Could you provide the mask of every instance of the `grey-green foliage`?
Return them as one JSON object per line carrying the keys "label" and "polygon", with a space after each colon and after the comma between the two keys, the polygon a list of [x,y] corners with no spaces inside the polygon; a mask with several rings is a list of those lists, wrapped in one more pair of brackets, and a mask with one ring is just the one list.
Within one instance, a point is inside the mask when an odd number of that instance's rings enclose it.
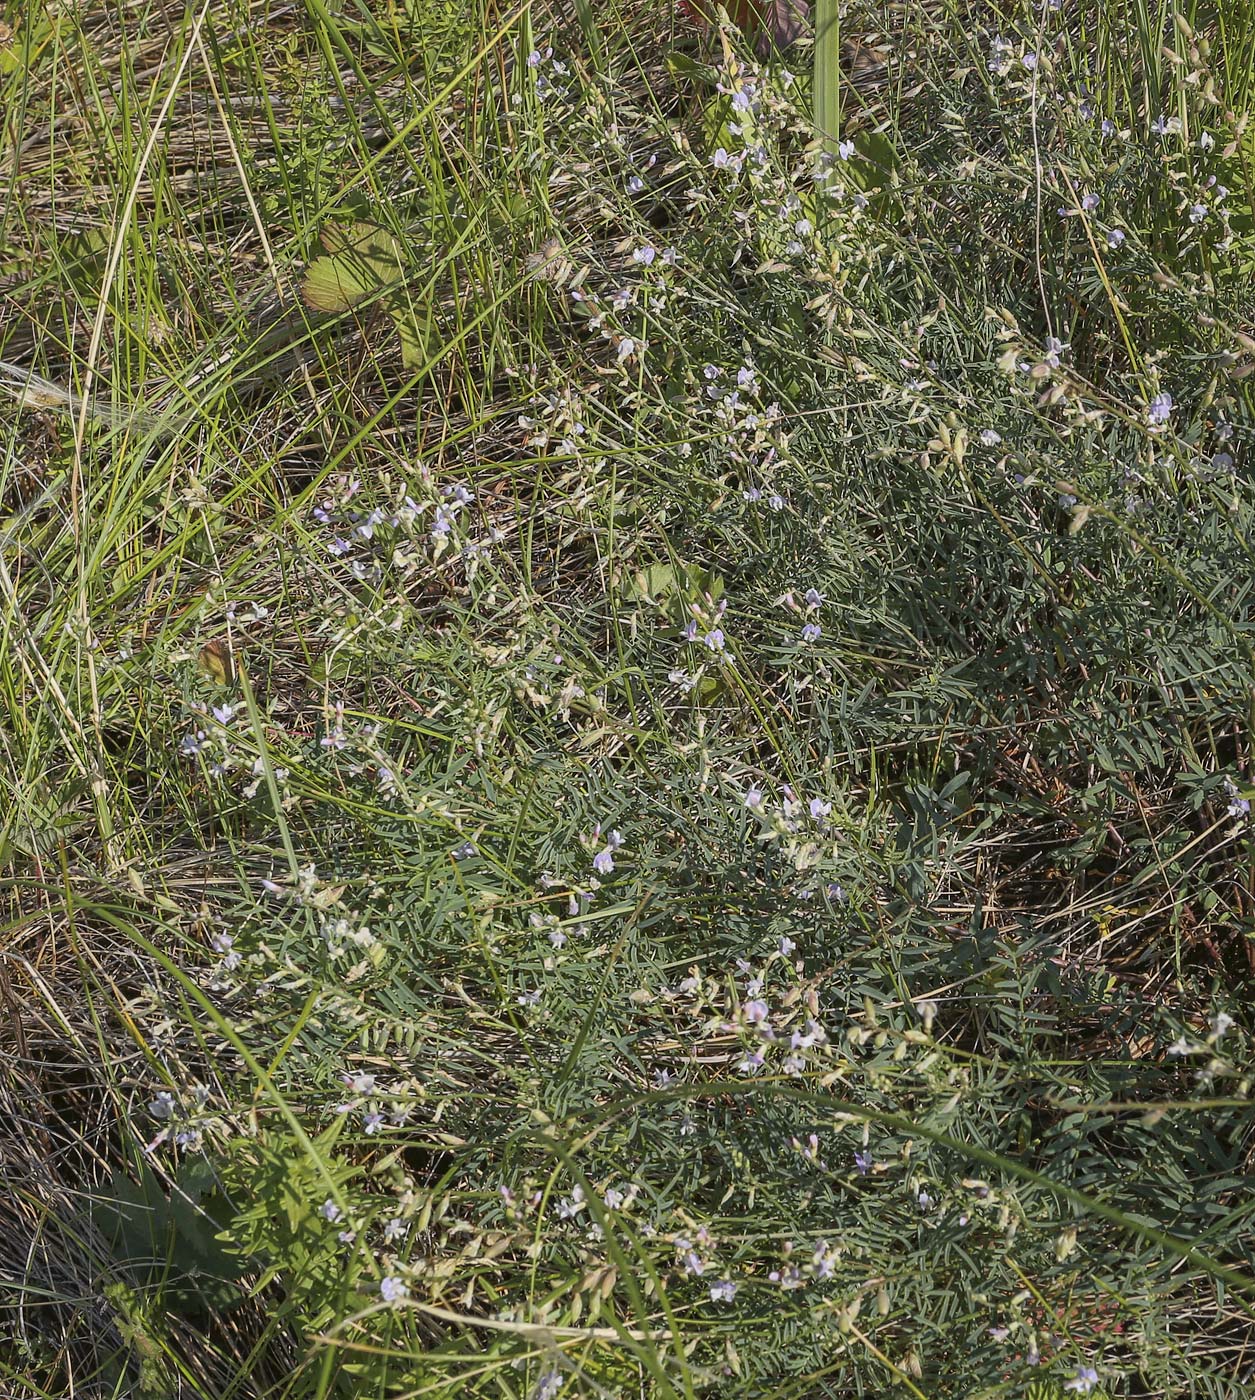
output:
{"label": "grey-green foliage", "polygon": [[[1092,1359],[1106,1392],[1223,1395],[1247,1320],[1241,1280],[1214,1281],[1247,1264],[1240,1203],[1250,1114],[1219,1035],[1182,1057],[1164,1055],[1183,1022],[1219,1009],[1245,974],[1241,939],[1216,917],[1210,945],[1199,943],[1200,897],[1240,907],[1222,777],[1240,778],[1251,677],[1243,579],[1252,503],[1242,457],[1251,405],[1219,355],[1239,355],[1230,290],[1172,245],[1166,207],[1147,203],[1164,159],[1146,132],[1102,168],[1101,201],[1131,225],[1103,267],[1115,300],[1095,281],[1093,248],[1055,209],[1097,160],[1096,119],[1081,115],[1059,93],[1044,108],[1047,186],[1037,201],[1030,156],[1032,87],[936,74],[896,127],[895,217],[804,205],[818,225],[820,254],[800,274],[772,224],[772,180],[790,185],[787,136],[749,179],[688,176],[703,193],[667,230],[681,267],[665,311],[641,322],[648,349],[634,398],[578,389],[590,509],[561,499],[530,519],[527,558],[506,550],[469,575],[436,643],[427,642],[413,692],[437,707],[439,739],[414,744],[401,728],[405,798],[391,814],[356,815],[334,797],[301,843],[381,948],[338,987],[345,964],[298,946],[283,931],[287,915],[244,911],[238,940],[284,986],[277,946],[297,960],[292,1013],[324,983],[319,1014],[296,1025],[279,989],[254,1018],[244,988],[222,1004],[248,1039],[296,1036],[276,1086],[320,1123],[354,1054],[401,1077],[411,1127],[336,1150],[392,1164],[445,1223],[430,1221],[410,1255],[415,1293],[470,1234],[447,1289],[520,1323],[603,1321],[615,1312],[655,1340],[589,1341],[578,1362],[550,1358],[573,1388],[638,1368],[649,1390],[727,1394],[1014,1393],[1035,1383],[1048,1390]],[[797,1070],[769,1045],[760,1079],[737,1070],[757,1041],[743,1009],[767,998],[786,1038],[806,1034],[808,997],[829,1036]],[[706,392],[751,364],[757,385],[741,395],[780,416],[764,432],[772,449],[732,446]],[[469,1362],[468,1333],[411,1331],[389,1375],[401,1389],[432,1374],[433,1354]],[[364,609],[404,592],[385,549],[358,591]],[[413,665],[394,636],[362,635],[360,665]],[[601,889],[589,892],[595,827],[624,841]],[[588,245],[588,296],[631,274]],[[570,163],[603,119],[577,106],[564,137]],[[822,636],[797,640],[805,613],[780,601],[815,588]],[[1146,421],[1153,392],[1170,391],[1175,410],[1166,432]],[[615,93],[621,127],[651,128],[626,89]],[[1240,1097],[1227,1108],[1188,1105],[1197,1084]],[[607,1209],[594,1195],[637,1184],[631,1208]],[[618,548],[608,590],[588,571],[598,554]],[[537,1346],[493,1335],[487,1353],[501,1359]],[[1056,1380],[1036,1383],[1023,1357],[1040,1348]],[[596,162],[580,181],[591,199],[606,194]],[[968,161],[997,161],[996,180],[963,174]],[[744,790],[761,781],[765,814],[745,809]],[[732,1302],[712,1303],[709,1285],[733,1278]],[[561,392],[564,346],[541,392]],[[1160,1117],[1126,1105],[1186,1100]],[[687,696],[671,671],[701,667]],[[544,554],[573,586],[545,583]],[[676,640],[695,607],[698,641]],[[617,213],[633,243],[653,236]],[[1199,1328],[1206,1348],[1168,1340]],[[700,641],[718,623],[726,651]]]}
{"label": "grey-green foliage", "polygon": [[[417,275],[440,314],[419,361],[382,352],[357,402],[319,421],[333,445],[257,538],[223,509],[197,544],[228,576],[188,625],[197,645],[232,626],[250,677],[205,674],[144,636],[102,684],[148,684],[141,767],[127,771],[173,850],[207,851],[203,895],[174,884],[153,936],[150,1077],[171,1080],[172,1117],[131,1124],[176,1177],[181,1156],[213,1174],[214,1240],[148,1177],[102,1191],[96,1222],[115,1244],[111,1272],[158,1293],[174,1348],[193,1263],[225,1300],[243,1281],[271,1308],[256,1375],[241,1361],[232,1393],[510,1395],[575,1394],[1050,1396],[1092,1364],[1101,1394],[1229,1396],[1246,1385],[1252,1278],[1247,1222],[1250,839],[1244,801],[1251,706],[1248,268],[1252,241],[1238,132],[1206,99],[1207,56],[1188,53],[1162,104],[1179,132],[1100,85],[1070,14],[920,16],[919,54],[879,107],[843,99],[853,145],[827,163],[810,150],[804,83],[700,54],[665,78],[624,27],[592,65],[521,24],[476,75],[494,123],[467,172],[437,142],[390,148],[353,215],[376,229],[403,222],[415,173],[439,170],[482,200],[476,218],[447,190],[451,250]],[[554,257],[523,260],[484,192],[508,149]],[[386,27],[309,8],[332,54],[392,53]],[[284,610],[281,627],[222,609],[246,592]],[[296,185],[268,170],[264,195],[295,227]],[[399,131],[407,109],[382,85],[367,104]],[[123,925],[114,903],[76,894],[93,917]],[[154,1229],[151,1259],[135,1244],[141,1206]],[[404,279],[405,239],[396,238],[386,286]],[[161,851],[142,870],[161,888]]]}

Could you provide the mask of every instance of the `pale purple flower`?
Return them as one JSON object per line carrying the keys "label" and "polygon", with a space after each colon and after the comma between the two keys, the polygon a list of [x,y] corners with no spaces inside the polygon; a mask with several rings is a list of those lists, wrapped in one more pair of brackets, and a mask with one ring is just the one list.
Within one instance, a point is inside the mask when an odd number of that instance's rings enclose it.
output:
{"label": "pale purple flower", "polygon": [[393,1275],[386,1275],[380,1282],[380,1294],[384,1301],[390,1304],[398,1303],[408,1295],[408,1287],[402,1279]]}
{"label": "pale purple flower", "polygon": [[714,652],[723,651],[725,647],[725,637],[722,629],[716,627],[707,632],[703,640],[708,649]]}
{"label": "pale purple flower", "polygon": [[868,1174],[872,1164],[872,1155],[869,1149],[865,1149],[854,1152],[854,1162],[856,1170],[860,1176],[864,1176]]}
{"label": "pale purple flower", "polygon": [[609,875],[615,870],[614,857],[614,847],[606,846],[593,857],[593,867],[599,875]]}
{"label": "pale purple flower", "polygon": [[764,800],[764,794],[758,787],[752,786],[745,795],[744,802],[744,806],[752,810],[757,810],[762,807]]}
{"label": "pale purple flower", "polygon": [[435,511],[432,528],[430,533],[433,540],[448,536],[452,529],[456,516],[456,509],[450,506],[440,505]]}
{"label": "pale purple flower", "polygon": [[337,1221],[341,1218],[343,1213],[340,1207],[335,1203],[333,1199],[328,1198],[319,1209],[319,1213],[326,1221],[333,1223]]}
{"label": "pale purple flower", "polygon": [[1075,1375],[1063,1384],[1063,1390],[1088,1395],[1097,1385],[1099,1380],[1098,1373],[1094,1367],[1084,1366],[1079,1368]]}
{"label": "pale purple flower", "polygon": [[738,1286],[731,1280],[723,1280],[710,1283],[709,1290],[711,1302],[731,1302],[735,1296]]}
{"label": "pale purple flower", "polygon": [[1081,209],[1089,212],[1098,208],[1100,200],[1098,195],[1092,192],[1087,192],[1082,197],[1080,204]]}
{"label": "pale purple flower", "polygon": [[643,191],[645,187],[645,183],[641,176],[637,175],[632,175],[628,181],[626,186],[628,194],[637,194]]}
{"label": "pale purple flower", "polygon": [[725,169],[734,165],[734,158],[730,156],[726,149],[721,146],[715,150],[710,159],[710,164],[717,169]]}
{"label": "pale purple flower", "polygon": [[754,999],[747,1002],[743,1009],[746,1021],[752,1025],[759,1025],[768,1021],[770,1013],[767,1003],[760,999]]}
{"label": "pale purple flower", "polygon": [[363,1118],[363,1130],[368,1135],[372,1135],[378,1132],[384,1121],[384,1117],[382,1113],[375,1111],[370,1111],[365,1114]]}
{"label": "pale purple flower", "polygon": [[1173,410],[1173,400],[1171,395],[1164,391],[1155,395],[1148,405],[1147,414],[1148,423],[1153,427],[1159,427],[1167,423]]}
{"label": "pale purple flower", "polygon": [[813,820],[820,821],[830,815],[832,808],[831,803],[825,802],[820,798],[812,798],[809,804],[809,813]]}
{"label": "pale purple flower", "polygon": [[841,161],[849,161],[855,153],[855,142],[851,139],[846,139],[838,142],[838,156]]}
{"label": "pale purple flower", "polygon": [[796,1138],[792,1139],[792,1145],[801,1152],[804,1158],[809,1161],[818,1161],[819,1141],[817,1134],[810,1132],[805,1146]]}
{"label": "pale purple flower", "polygon": [[644,265],[649,266],[653,263],[657,255],[656,249],[649,245],[645,245],[634,250],[632,254],[633,261]]}
{"label": "pale purple flower", "polygon": [[564,1383],[564,1378],[561,1372],[555,1369],[544,1373],[539,1379],[534,1393],[533,1400],[555,1400]]}
{"label": "pale purple flower", "polygon": [[991,41],[987,64],[989,71],[993,74],[1000,76],[1005,74],[1008,70],[1012,48],[1011,44],[1000,35],[995,35]]}
{"label": "pale purple flower", "polygon": [[1126,241],[1126,234],[1121,228],[1112,228],[1107,235],[1107,242],[1110,249],[1117,249]]}
{"label": "pale purple flower", "polygon": [[1189,219],[1190,223],[1196,225],[1200,223],[1207,217],[1208,209],[1206,205],[1201,203],[1196,203],[1191,206],[1189,212]]}
{"label": "pale purple flower", "polygon": [[823,596],[815,587],[809,587],[804,594],[804,601],[808,611],[815,610],[822,606],[824,601]]}
{"label": "pale purple flower", "polygon": [[802,628],[800,634],[800,640],[804,643],[808,644],[817,641],[822,635],[822,628],[818,623],[808,622]]}
{"label": "pale purple flower", "polygon": [[162,1090],[158,1092],[148,1106],[150,1114],[158,1120],[169,1120],[174,1116],[176,1105],[174,1097],[170,1092]]}
{"label": "pale purple flower", "polygon": [[805,1033],[794,1029],[790,1038],[790,1049],[808,1049],[819,1043],[826,1041],[827,1037],[822,1027],[812,1018],[808,1018],[807,1027]]}
{"label": "pale purple flower", "polygon": [[1250,812],[1250,803],[1249,799],[1240,795],[1238,789],[1231,780],[1226,778],[1224,782],[1224,790],[1230,800],[1227,807],[1227,813],[1230,817],[1239,818],[1248,816]]}
{"label": "pale purple flower", "polygon": [[995,446],[1002,442],[1001,436],[994,428],[985,428],[980,432],[979,439],[982,445],[987,446]]}

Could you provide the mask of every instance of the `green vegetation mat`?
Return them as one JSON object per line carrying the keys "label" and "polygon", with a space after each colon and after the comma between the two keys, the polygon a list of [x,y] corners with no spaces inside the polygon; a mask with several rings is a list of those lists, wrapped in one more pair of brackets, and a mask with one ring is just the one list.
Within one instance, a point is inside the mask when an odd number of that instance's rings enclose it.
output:
{"label": "green vegetation mat", "polygon": [[968,1397],[1243,1397],[1255,1384],[1252,1111],[1255,846],[1252,841],[1255,26],[1248,5],[874,3],[515,6],[447,0],[10,0],[0,36],[0,1396],[155,1400]]}

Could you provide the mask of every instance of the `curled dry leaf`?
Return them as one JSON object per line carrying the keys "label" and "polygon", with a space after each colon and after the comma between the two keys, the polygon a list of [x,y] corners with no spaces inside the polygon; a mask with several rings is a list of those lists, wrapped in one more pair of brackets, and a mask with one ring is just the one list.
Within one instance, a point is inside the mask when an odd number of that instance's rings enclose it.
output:
{"label": "curled dry leaf", "polygon": [[233,656],[229,641],[225,638],[216,638],[205,644],[198,653],[198,663],[202,670],[218,685],[226,685],[234,679],[235,669]]}
{"label": "curled dry leaf", "polygon": [[[755,37],[755,47],[760,57],[766,58],[773,48],[780,50],[787,48],[805,33],[811,9],[806,0],[725,0],[724,6],[731,21],[744,33]],[[716,0],[683,0],[683,9],[702,27],[712,27],[716,22],[719,6]]]}

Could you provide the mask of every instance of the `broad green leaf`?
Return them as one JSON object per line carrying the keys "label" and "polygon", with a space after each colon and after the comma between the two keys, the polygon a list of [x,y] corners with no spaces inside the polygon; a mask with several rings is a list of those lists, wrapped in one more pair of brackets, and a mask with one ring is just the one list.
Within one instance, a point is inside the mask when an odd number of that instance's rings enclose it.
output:
{"label": "broad green leaf", "polygon": [[327,225],[320,238],[327,254],[314,259],[307,269],[302,284],[302,294],[309,309],[331,313],[339,313],[399,282],[403,274],[400,248],[387,232],[364,222],[348,225]]}
{"label": "broad green leaf", "polygon": [[403,304],[390,306],[389,314],[401,344],[402,363],[409,369],[420,368],[427,360],[430,329],[430,318],[413,305]]}

